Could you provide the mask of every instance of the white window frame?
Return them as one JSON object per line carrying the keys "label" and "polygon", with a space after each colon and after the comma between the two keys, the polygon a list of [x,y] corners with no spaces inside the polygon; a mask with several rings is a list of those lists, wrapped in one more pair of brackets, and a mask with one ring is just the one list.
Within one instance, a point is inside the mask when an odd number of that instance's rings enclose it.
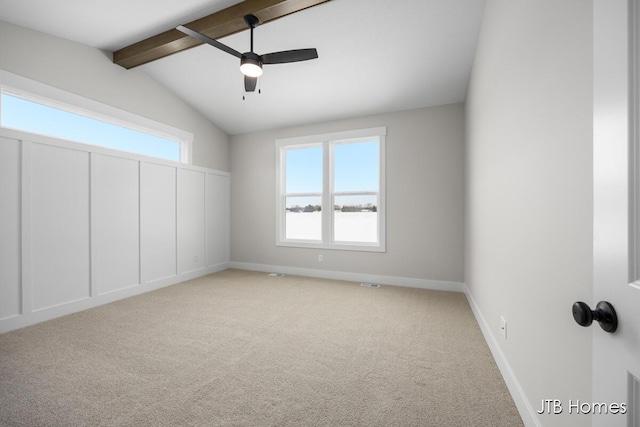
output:
{"label": "white window frame", "polygon": [[[385,147],[386,127],[370,128],[275,140],[276,153],[276,246],[376,252],[386,252],[385,187]],[[336,145],[369,141],[375,138],[379,143],[379,192],[363,191],[335,192],[333,183],[334,175],[333,149]],[[378,241],[370,243],[366,242],[337,242],[333,240],[334,220],[333,209],[335,197],[347,195],[377,195],[377,227]],[[285,156],[287,149],[308,148],[315,146],[323,146],[323,184],[322,193],[310,193],[290,194],[286,193],[286,160]],[[317,241],[286,239],[286,196],[321,196],[322,202],[322,241]]]}
{"label": "white window frame", "polygon": [[[0,70],[0,94],[4,94],[40,104],[56,109],[76,114],[117,126],[144,133],[161,138],[177,142],[180,147],[180,163],[187,164],[192,164],[192,150],[194,134],[105,104],[61,90],[30,79]],[[115,151],[123,151],[112,148],[106,148]],[[138,155],[149,156],[141,153],[133,153]],[[2,108],[0,101],[0,113]],[[95,146],[89,143],[84,144]],[[82,141],[72,141],[82,143]],[[170,161],[166,159],[161,160]]]}

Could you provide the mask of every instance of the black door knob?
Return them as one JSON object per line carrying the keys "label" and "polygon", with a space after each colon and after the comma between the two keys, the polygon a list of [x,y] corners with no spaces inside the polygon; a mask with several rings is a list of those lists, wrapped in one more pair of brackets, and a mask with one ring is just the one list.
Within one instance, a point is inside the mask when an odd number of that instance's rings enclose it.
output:
{"label": "black door knob", "polygon": [[604,331],[612,333],[617,329],[618,322],[616,313],[614,307],[608,302],[602,301],[597,304],[595,310],[591,310],[589,306],[584,302],[578,301],[573,304],[572,310],[575,321],[582,326],[590,326],[595,319]]}

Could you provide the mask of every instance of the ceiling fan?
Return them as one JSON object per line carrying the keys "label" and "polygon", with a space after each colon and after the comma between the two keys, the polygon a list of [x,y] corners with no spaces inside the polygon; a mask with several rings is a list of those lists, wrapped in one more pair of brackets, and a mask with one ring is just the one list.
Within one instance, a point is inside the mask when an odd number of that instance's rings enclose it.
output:
{"label": "ceiling fan", "polygon": [[244,75],[245,92],[251,92],[255,91],[257,79],[263,73],[262,65],[298,62],[319,58],[315,48],[283,51],[259,55],[253,51],[253,30],[260,23],[256,16],[250,14],[243,17],[250,29],[250,52],[241,53],[228,46],[225,45],[198,32],[181,25],[175,28],[178,30],[201,41],[239,58],[241,63],[240,70]]}

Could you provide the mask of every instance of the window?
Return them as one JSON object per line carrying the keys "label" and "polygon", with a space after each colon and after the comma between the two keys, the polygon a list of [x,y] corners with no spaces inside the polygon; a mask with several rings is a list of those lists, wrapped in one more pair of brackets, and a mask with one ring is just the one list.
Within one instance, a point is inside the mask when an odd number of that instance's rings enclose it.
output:
{"label": "window", "polygon": [[[285,159],[285,192],[284,196],[285,214],[285,239],[289,240],[310,241],[322,241],[322,224],[321,217],[323,176],[322,178],[323,154],[322,146],[312,146],[310,147],[293,147],[284,151]],[[297,215],[302,212],[306,215]]]}
{"label": "window", "polygon": [[385,252],[384,191],[384,147],[386,128],[382,127],[305,137],[277,140],[277,245],[334,249],[372,251]]}
{"label": "window", "polygon": [[[112,149],[179,162],[188,163],[190,145],[193,138],[188,135],[173,135],[97,113],[19,91],[2,87],[0,94],[0,126],[21,131]],[[132,114],[120,111],[121,115],[127,115],[135,120],[137,118]]]}

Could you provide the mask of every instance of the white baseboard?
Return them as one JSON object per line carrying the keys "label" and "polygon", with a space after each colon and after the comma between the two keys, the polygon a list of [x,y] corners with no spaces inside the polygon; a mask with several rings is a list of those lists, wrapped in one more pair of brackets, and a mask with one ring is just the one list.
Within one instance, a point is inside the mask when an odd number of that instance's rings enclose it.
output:
{"label": "white baseboard", "polygon": [[2,319],[0,319],[0,333],[4,333],[38,323],[98,306],[158,289],[192,279],[224,270],[228,268],[228,263],[223,263],[192,271],[141,284],[131,286],[115,291],[81,299],[38,310],[25,313]]}
{"label": "white baseboard", "polygon": [[465,295],[487,343],[508,388],[525,426],[526,427],[542,427],[535,415],[534,409],[530,405],[522,388],[499,345],[495,337],[492,333],[488,323],[482,314],[479,308],[467,286],[463,285]]}
{"label": "white baseboard", "polygon": [[343,272],[337,271],[291,267],[260,264],[240,262],[229,262],[229,268],[254,271],[282,273],[283,274],[292,275],[358,282],[366,282],[397,286],[436,290],[460,292],[464,292],[464,285],[458,282],[440,281],[435,280],[401,277],[377,275],[362,273]]}

